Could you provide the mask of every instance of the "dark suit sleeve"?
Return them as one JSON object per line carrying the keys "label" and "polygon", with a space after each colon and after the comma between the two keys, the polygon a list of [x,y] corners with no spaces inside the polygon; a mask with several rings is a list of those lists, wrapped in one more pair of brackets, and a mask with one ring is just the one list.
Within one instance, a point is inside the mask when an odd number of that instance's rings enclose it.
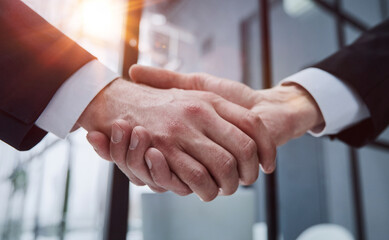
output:
{"label": "dark suit sleeve", "polygon": [[314,67],[321,69],[332,74],[345,82],[355,90],[366,104],[370,112],[370,118],[333,136],[353,146],[359,147],[375,139],[388,126],[389,120],[389,21],[386,21],[362,35],[357,41],[317,64]]}
{"label": "dark suit sleeve", "polygon": [[0,139],[14,147],[20,150],[28,150],[38,143],[46,133],[34,125],[34,124],[53,96],[66,79],[88,62],[95,58],[47,22],[19,0],[0,0]]}

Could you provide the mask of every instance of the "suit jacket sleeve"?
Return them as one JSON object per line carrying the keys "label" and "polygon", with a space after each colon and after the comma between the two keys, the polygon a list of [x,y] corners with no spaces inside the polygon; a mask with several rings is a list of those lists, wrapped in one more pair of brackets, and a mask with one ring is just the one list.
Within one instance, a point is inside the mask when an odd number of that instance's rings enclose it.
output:
{"label": "suit jacket sleeve", "polygon": [[0,0],[0,139],[14,147],[20,150],[28,150],[38,143],[47,133],[33,125],[48,104],[55,93],[64,82],[69,77],[88,62],[95,58],[47,22],[19,0]]}
{"label": "suit jacket sleeve", "polygon": [[314,67],[321,69],[332,74],[348,84],[358,93],[366,104],[370,112],[370,118],[359,123],[333,136],[353,146],[359,147],[375,139],[388,126],[389,120],[389,20],[370,30],[361,36],[357,41],[317,64]]}

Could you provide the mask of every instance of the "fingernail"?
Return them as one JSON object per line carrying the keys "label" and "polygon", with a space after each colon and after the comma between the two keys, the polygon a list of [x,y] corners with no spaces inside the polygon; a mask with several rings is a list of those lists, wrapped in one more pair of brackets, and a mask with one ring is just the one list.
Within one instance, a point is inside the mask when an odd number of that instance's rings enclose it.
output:
{"label": "fingernail", "polygon": [[124,134],[123,130],[116,124],[114,124],[112,128],[112,132],[111,141],[116,144],[117,143],[121,142]]}
{"label": "fingernail", "polygon": [[134,129],[131,137],[131,140],[129,148],[131,150],[135,150],[138,145],[139,141],[139,138],[135,130]]}
{"label": "fingernail", "polygon": [[149,169],[151,170],[152,168],[152,163],[149,158],[145,157],[146,163]]}
{"label": "fingernail", "polygon": [[274,161],[270,164],[271,165],[267,167],[267,172],[273,172],[276,168],[276,162]]}
{"label": "fingernail", "polygon": [[199,196],[198,197],[202,202],[206,202]]}

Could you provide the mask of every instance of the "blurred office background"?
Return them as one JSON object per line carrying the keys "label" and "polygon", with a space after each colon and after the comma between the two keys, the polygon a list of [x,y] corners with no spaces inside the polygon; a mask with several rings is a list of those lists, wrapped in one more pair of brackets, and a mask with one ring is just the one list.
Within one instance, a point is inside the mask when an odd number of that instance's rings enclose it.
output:
{"label": "blurred office background", "polygon": [[[261,21],[259,0],[146,0],[140,25],[139,40],[133,39],[123,45],[123,34],[127,29],[125,24],[129,9],[128,0],[25,0],[32,8],[91,52],[114,71],[122,72],[123,49],[126,44],[135,47],[139,46],[139,63],[184,72],[204,72],[246,83],[256,89],[264,88],[260,25]],[[306,136],[280,147],[278,153],[278,168],[275,175],[278,233],[279,239],[320,239],[306,237],[313,226],[332,226],[335,235],[324,236],[330,231],[321,232],[323,239],[353,239],[385,240],[389,234],[389,173],[389,151],[384,144],[389,142],[389,130],[379,137],[379,143],[370,145],[358,150],[352,149],[340,142]],[[78,130],[66,140],[59,140],[50,134],[30,152],[18,152],[0,141],[0,239],[6,240],[11,239],[104,239],[108,216],[112,173],[112,165],[100,159],[86,140],[84,130]],[[133,240],[171,240],[266,239],[266,178],[261,174],[256,184],[248,188],[242,188],[233,197],[223,197],[212,203],[202,203],[195,196],[177,197],[170,194],[154,194],[145,187],[130,186],[130,209],[127,238]],[[270,17],[272,74],[274,85],[284,78],[324,58],[355,39],[367,28],[379,23],[389,16],[389,0],[268,0]],[[132,0],[136,7],[141,2]],[[335,238],[329,236],[344,236]]]}

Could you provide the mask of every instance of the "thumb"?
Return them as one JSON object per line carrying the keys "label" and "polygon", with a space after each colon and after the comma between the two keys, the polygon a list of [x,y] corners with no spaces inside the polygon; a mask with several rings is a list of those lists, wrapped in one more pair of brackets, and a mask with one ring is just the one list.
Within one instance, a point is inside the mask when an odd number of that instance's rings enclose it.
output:
{"label": "thumb", "polygon": [[92,131],[87,134],[87,139],[92,146],[100,157],[106,160],[111,161],[112,161],[111,157],[110,156],[110,151],[109,147],[110,141],[108,137],[104,134],[100,132],[96,131]]}
{"label": "thumb", "polygon": [[148,85],[153,87],[165,89],[172,88],[178,88],[188,90],[196,90],[212,92],[234,103],[247,108],[251,108],[255,97],[255,91],[242,83],[226,79],[219,78],[211,75],[202,73],[184,74],[174,72],[163,69],[138,65],[133,65],[130,70],[130,76],[134,82]]}
{"label": "thumb", "polygon": [[187,75],[174,72],[159,68],[145,66],[139,65],[134,65],[130,68],[129,73],[131,78],[134,82],[139,83],[145,84],[154,87],[164,89],[174,88],[187,89],[194,89],[193,82],[189,81]]}

